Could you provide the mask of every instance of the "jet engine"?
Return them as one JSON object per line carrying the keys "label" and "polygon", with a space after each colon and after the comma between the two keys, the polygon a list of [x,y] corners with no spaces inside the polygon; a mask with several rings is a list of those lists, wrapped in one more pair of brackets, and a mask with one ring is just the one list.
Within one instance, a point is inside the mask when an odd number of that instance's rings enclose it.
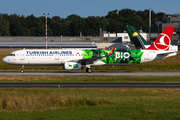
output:
{"label": "jet engine", "polygon": [[68,70],[76,70],[83,69],[85,67],[83,66],[79,63],[73,62],[65,62],[63,68],[63,69]]}

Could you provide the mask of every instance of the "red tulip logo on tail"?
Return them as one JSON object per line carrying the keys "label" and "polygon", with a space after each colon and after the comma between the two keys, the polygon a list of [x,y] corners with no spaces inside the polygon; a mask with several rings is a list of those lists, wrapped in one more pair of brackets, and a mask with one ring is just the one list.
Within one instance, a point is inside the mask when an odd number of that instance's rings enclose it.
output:
{"label": "red tulip logo on tail", "polygon": [[166,50],[164,51],[169,50],[170,44],[171,39],[170,39],[168,35],[162,33],[160,36],[160,39],[159,40],[154,42],[154,45],[156,49],[161,50]]}

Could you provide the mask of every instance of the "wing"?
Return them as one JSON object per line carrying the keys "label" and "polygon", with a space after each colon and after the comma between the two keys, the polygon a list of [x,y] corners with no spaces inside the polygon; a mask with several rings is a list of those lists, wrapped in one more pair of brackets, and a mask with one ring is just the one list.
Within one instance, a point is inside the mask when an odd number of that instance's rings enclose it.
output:
{"label": "wing", "polygon": [[108,55],[101,56],[97,57],[93,57],[85,59],[73,60],[67,62],[77,62],[83,64],[81,65],[93,64],[94,62],[95,61],[100,60],[105,57],[109,57],[111,54],[112,56],[112,54],[114,51],[116,47],[115,45],[111,50]]}

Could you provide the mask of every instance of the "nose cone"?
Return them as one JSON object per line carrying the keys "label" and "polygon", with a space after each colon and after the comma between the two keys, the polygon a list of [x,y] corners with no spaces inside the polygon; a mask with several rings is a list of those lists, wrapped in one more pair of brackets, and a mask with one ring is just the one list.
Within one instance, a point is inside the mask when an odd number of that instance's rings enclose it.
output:
{"label": "nose cone", "polygon": [[8,58],[6,57],[4,57],[3,60],[4,63],[8,63]]}

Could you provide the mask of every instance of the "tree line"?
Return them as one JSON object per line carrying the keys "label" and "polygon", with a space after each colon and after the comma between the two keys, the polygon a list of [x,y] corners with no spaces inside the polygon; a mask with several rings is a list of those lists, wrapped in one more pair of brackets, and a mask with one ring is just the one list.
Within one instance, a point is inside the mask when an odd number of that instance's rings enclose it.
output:
{"label": "tree line", "polygon": [[[102,28],[102,30],[109,32],[123,32],[125,29],[125,25],[133,25],[138,31],[141,26],[144,32],[147,32],[149,21],[149,10],[139,11],[137,11],[129,9],[123,9],[121,10],[117,10],[109,11],[107,15],[102,17],[98,16],[90,16],[86,18],[84,18],[78,15],[74,14],[70,15],[66,18],[62,18],[59,16],[54,16],[51,18],[48,17],[48,36],[61,36],[59,35],[68,36],[79,36],[81,31],[83,36],[99,36],[99,29]],[[45,34],[45,16],[35,17],[34,15],[30,15],[26,17],[22,15],[22,16],[15,14],[7,15],[9,14],[0,14],[0,36],[44,36]],[[162,19],[164,15],[164,13],[155,13],[153,10],[151,13],[152,18],[152,22],[150,23],[155,24],[157,20],[158,21],[162,21]]]}

